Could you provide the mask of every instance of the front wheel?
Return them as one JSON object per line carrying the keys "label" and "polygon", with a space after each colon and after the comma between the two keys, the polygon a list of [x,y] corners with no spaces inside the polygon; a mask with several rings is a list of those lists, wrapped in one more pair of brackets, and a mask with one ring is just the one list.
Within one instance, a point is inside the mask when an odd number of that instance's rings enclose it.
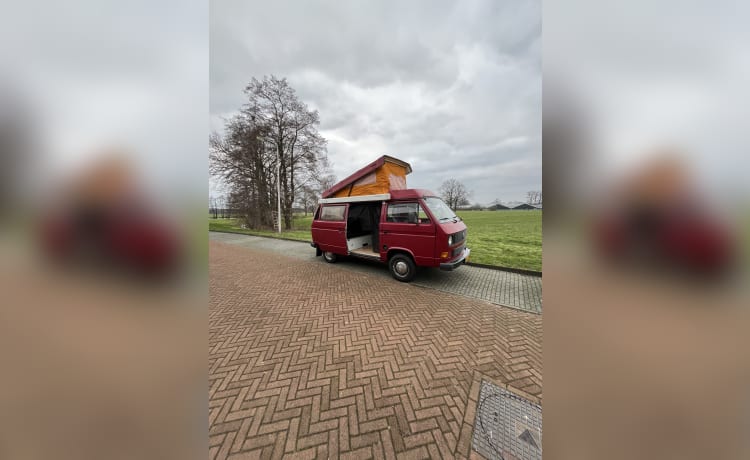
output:
{"label": "front wheel", "polygon": [[408,282],[412,280],[416,273],[416,266],[413,261],[408,255],[402,254],[397,254],[389,259],[389,268],[392,275],[396,280],[403,282]]}
{"label": "front wheel", "polygon": [[331,263],[335,263],[337,260],[337,256],[336,254],[331,252],[327,251],[323,252],[323,257],[326,262]]}

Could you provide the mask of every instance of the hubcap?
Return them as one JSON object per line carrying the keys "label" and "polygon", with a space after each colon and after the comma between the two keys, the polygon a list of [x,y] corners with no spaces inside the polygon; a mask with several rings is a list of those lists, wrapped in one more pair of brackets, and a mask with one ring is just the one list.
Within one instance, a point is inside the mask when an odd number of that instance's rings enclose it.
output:
{"label": "hubcap", "polygon": [[330,252],[325,252],[325,256],[327,260],[332,260],[333,256],[334,255]]}
{"label": "hubcap", "polygon": [[408,270],[408,266],[405,262],[401,261],[397,261],[395,265],[394,266],[395,270],[398,274],[403,276],[403,275],[407,274]]}

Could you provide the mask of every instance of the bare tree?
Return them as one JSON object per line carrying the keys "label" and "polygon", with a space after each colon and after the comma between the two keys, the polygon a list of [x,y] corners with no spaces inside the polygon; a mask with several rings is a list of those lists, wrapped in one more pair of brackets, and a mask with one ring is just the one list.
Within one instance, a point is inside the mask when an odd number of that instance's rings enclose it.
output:
{"label": "bare tree", "polygon": [[222,178],[229,186],[227,205],[237,210],[244,216],[249,228],[270,228],[273,222],[271,212],[273,200],[275,200],[275,177],[274,171],[275,158],[266,147],[264,137],[267,130],[250,117],[240,114],[226,122],[224,136],[213,133],[210,138],[210,161],[209,170],[212,175]]}
{"label": "bare tree", "polygon": [[222,219],[228,218],[227,201],[224,196],[219,196],[216,200],[217,207]]}
{"label": "bare tree", "polygon": [[316,131],[320,121],[318,111],[309,109],[298,97],[285,78],[279,79],[272,75],[261,80],[254,78],[244,90],[249,100],[242,111],[260,121],[268,130],[265,137],[275,152],[278,163],[283,215],[286,229],[292,229],[292,209],[300,180],[317,176],[316,168],[326,152],[326,140]]}
{"label": "bare tree", "polygon": [[330,165],[326,157],[322,157],[316,164],[312,165],[305,169],[306,174],[300,174],[298,177],[299,203],[306,208],[305,215],[307,215],[308,209],[312,211],[321,197],[323,192],[334,185],[336,182],[335,176],[331,173]]}
{"label": "bare tree", "polygon": [[527,193],[527,204],[534,205],[541,205],[542,203],[542,191],[530,191],[528,192]]}
{"label": "bare tree", "polygon": [[439,191],[443,199],[449,207],[455,210],[460,206],[468,205],[470,193],[462,183],[455,179],[448,179],[441,184]]}
{"label": "bare tree", "polygon": [[326,154],[326,141],[318,132],[319,116],[317,111],[310,110],[297,96],[286,80],[270,76],[260,80],[253,78],[244,91],[248,99],[239,114],[226,122],[224,135],[213,134],[210,139],[211,174],[221,177],[230,187],[228,207],[244,214],[247,225],[251,228],[272,227],[277,200],[281,201],[282,215],[286,229],[292,229],[293,207],[305,187],[317,188],[321,177],[325,177],[330,169]]}
{"label": "bare tree", "polygon": [[319,199],[323,192],[328,189],[332,187],[337,183],[336,177],[332,174],[327,174],[319,178],[317,193]]}
{"label": "bare tree", "polygon": [[218,218],[218,212],[217,207],[216,198],[210,195],[209,200],[209,212],[212,216],[214,220]]}
{"label": "bare tree", "polygon": [[312,209],[312,208],[317,201],[317,193],[315,189],[307,185],[301,185],[300,188],[299,199],[299,203],[303,209],[305,217]]}

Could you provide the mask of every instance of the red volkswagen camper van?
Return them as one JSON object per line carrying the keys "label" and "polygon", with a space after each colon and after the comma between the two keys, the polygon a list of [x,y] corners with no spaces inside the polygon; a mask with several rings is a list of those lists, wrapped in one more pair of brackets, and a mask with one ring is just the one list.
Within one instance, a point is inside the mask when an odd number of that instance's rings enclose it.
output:
{"label": "red volkswagen camper van", "polygon": [[[364,168],[327,191],[316,209],[312,226],[312,246],[316,248],[316,255],[322,255],[325,261],[332,263],[340,256],[353,256],[386,262],[394,278],[406,282],[411,281],[415,275],[417,266],[436,267],[445,270],[452,270],[460,266],[468,259],[470,251],[465,245],[467,228],[463,221],[434,193],[420,189],[393,189],[398,177],[389,177],[391,182],[388,193],[349,196],[355,185],[367,185],[368,175],[397,166],[397,162],[405,166],[405,174],[411,171],[409,165],[389,157],[382,157],[374,163]],[[344,197],[338,192],[349,187]],[[372,184],[377,184],[377,175],[372,180]]]}

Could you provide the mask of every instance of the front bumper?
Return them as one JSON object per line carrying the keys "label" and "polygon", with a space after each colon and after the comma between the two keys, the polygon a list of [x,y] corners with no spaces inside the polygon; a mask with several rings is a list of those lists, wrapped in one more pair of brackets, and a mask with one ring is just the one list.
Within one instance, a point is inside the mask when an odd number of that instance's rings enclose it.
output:
{"label": "front bumper", "polygon": [[463,253],[459,257],[452,261],[440,264],[439,266],[440,270],[451,271],[457,268],[461,265],[465,263],[468,258],[470,254],[470,249],[465,247]]}

